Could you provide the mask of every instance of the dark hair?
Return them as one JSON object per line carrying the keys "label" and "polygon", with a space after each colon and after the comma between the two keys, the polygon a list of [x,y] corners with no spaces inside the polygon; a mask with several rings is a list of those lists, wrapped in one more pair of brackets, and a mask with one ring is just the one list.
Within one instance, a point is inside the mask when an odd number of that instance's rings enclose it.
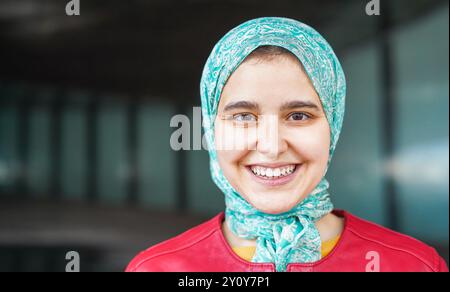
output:
{"label": "dark hair", "polygon": [[269,45],[265,45],[257,48],[253,51],[246,57],[245,61],[247,61],[251,59],[255,59],[264,61],[268,61],[272,60],[276,57],[280,56],[287,57],[292,57],[296,59],[298,58],[294,55],[288,50],[284,48],[279,46]]}

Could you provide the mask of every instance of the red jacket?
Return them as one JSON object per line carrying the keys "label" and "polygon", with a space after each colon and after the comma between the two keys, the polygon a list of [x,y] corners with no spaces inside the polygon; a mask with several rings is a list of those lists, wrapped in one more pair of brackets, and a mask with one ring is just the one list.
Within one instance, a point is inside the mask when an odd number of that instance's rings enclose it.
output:
{"label": "red jacket", "polygon": [[[292,263],[287,266],[287,272],[320,271],[403,271],[448,271],[446,264],[433,248],[415,239],[361,219],[344,211],[333,211],[336,215],[345,218],[344,229],[338,242],[332,251],[325,257],[315,263]],[[222,212],[210,220],[187,231],[178,236],[156,245],[141,253],[133,259],[127,268],[126,272],[161,272],[165,271],[194,272],[198,271],[203,272],[275,272],[275,267],[273,263],[253,263],[243,260],[234,253],[224,237],[221,227],[225,214]]]}

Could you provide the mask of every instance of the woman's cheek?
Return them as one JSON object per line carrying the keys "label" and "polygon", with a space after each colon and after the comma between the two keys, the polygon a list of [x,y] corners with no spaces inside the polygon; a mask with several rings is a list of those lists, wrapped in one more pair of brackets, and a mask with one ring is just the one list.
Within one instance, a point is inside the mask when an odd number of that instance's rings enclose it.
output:
{"label": "woman's cheek", "polygon": [[330,137],[329,130],[325,127],[312,127],[306,128],[307,127],[293,130],[288,137],[292,137],[289,143],[301,157],[305,162],[318,162],[327,161],[328,157],[330,141]]}
{"label": "woman's cheek", "polygon": [[228,176],[232,176],[237,173],[237,169],[241,160],[243,159],[248,152],[246,149],[247,144],[243,142],[244,137],[240,137],[236,131],[232,132],[231,131],[227,132],[225,128],[220,128],[215,131],[215,136],[216,150],[219,164],[224,173]]}
{"label": "woman's cheek", "polygon": [[234,167],[237,165],[240,156],[238,151],[228,150],[218,150],[217,153],[219,163],[222,169],[230,169],[230,167]]}
{"label": "woman's cheek", "polygon": [[224,175],[227,180],[239,193],[244,193],[240,187],[240,183],[242,176],[242,172],[241,174],[242,169],[240,169],[240,162],[242,158],[242,151],[226,150],[217,151],[217,156],[219,165]]}
{"label": "woman's cheek", "polygon": [[217,150],[226,150],[232,152],[234,156],[244,155],[246,151],[256,150],[256,145],[257,133],[256,128],[252,127],[248,128],[239,127],[235,127],[226,123],[220,122],[216,124],[215,135],[215,142]]}

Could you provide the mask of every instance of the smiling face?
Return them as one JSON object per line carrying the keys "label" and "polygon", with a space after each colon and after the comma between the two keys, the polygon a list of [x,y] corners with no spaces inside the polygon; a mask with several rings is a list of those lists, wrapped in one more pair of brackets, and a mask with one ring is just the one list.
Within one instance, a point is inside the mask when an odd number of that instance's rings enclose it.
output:
{"label": "smiling face", "polygon": [[242,197],[258,210],[270,214],[279,214],[289,211],[304,199],[320,181],[326,170],[329,155],[330,139],[330,129],[318,95],[299,61],[292,55],[283,54],[264,61],[254,57],[245,60],[229,78],[222,92],[215,124],[215,139],[219,165],[228,181]]}

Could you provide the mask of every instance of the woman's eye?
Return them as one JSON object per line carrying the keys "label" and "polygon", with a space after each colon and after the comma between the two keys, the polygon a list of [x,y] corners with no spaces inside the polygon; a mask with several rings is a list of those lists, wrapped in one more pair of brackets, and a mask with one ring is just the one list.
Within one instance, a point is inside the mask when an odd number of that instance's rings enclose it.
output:
{"label": "woman's eye", "polygon": [[304,113],[303,113],[297,112],[299,113],[294,113],[289,116],[289,119],[295,121],[304,121],[310,119],[310,116]]}
{"label": "woman's eye", "polygon": [[241,122],[253,122],[257,120],[255,115],[248,113],[244,113],[242,114],[235,114],[233,117],[234,121]]}

